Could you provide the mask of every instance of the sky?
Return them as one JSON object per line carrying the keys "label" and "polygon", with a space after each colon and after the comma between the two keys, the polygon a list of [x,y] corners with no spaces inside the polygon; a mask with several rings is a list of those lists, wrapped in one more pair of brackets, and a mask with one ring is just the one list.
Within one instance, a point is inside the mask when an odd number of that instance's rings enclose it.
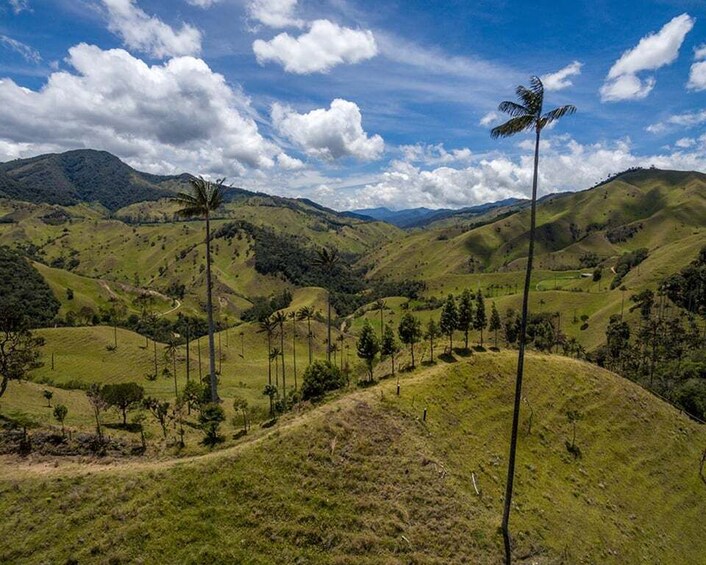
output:
{"label": "sky", "polygon": [[0,161],[80,148],[108,150],[139,170],[163,174],[188,173],[227,178],[228,184],[283,196],[306,197],[338,210],[384,206],[395,210],[419,206],[458,208],[530,194],[534,137],[530,133],[496,141],[489,130],[509,118],[496,111],[501,100],[513,100],[515,87],[537,74],[544,82],[546,109],[573,103],[579,110],[542,132],[539,194],[585,189],[614,173],[639,165],[706,172],[706,0],[668,0],[636,2],[599,0],[565,2],[497,0],[464,1],[378,0],[0,0]]}

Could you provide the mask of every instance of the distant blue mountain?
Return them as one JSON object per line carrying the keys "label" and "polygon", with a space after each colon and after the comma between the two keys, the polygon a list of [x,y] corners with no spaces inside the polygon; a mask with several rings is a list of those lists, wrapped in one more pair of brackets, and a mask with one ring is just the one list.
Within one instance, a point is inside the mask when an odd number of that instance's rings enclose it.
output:
{"label": "distant blue mountain", "polygon": [[510,206],[524,201],[520,199],[510,198],[496,202],[458,209],[431,209],[423,207],[399,210],[391,210],[385,207],[353,210],[348,213],[353,215],[365,217],[389,223],[402,228],[422,227],[432,222],[460,214],[469,215],[479,215],[497,207]]}

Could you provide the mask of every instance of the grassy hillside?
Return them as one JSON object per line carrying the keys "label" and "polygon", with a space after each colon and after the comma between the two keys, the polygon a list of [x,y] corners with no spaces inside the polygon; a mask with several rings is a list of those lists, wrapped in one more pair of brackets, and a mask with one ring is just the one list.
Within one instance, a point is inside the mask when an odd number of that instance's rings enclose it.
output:
{"label": "grassy hillside", "polygon": [[[84,291],[81,301],[89,305],[101,305],[106,286],[133,311],[132,297],[144,289],[165,293],[174,285],[184,285],[186,293],[181,312],[202,313],[205,284],[204,222],[157,222],[131,225],[85,205],[68,208],[43,204],[38,205],[6,200],[0,206],[0,211],[13,222],[0,224],[0,245],[32,247],[33,255],[42,262],[71,272],[65,275],[43,268],[43,273],[52,280],[59,300],[70,280]],[[361,254],[401,234],[398,228],[379,222],[367,222],[338,215],[306,203],[278,198],[275,202],[259,196],[225,206],[223,217],[212,222],[214,231],[229,221],[242,220],[259,227],[266,227],[276,233],[297,236],[302,244],[311,247],[334,246],[346,254]],[[247,237],[213,241],[214,275],[219,315],[234,317],[248,307],[254,296],[266,296],[292,286],[280,277],[258,273],[254,266],[254,241]],[[163,202],[138,205],[170,210],[171,203]],[[83,279],[77,280],[72,275],[80,275]],[[93,284],[87,279],[100,279]],[[73,305],[65,304],[64,312]]]}
{"label": "grassy hillside", "polygon": [[[232,448],[185,460],[140,460],[102,465],[0,459],[0,535],[6,542],[0,550],[0,561],[18,563],[78,561],[82,563],[125,563],[139,560],[156,563],[497,563],[501,556],[500,521],[515,354],[487,352],[453,364],[440,364],[402,377],[400,398],[394,394],[394,381],[352,393],[319,408],[284,417],[275,429],[254,431]],[[635,385],[592,366],[557,357],[529,355],[513,522],[518,563],[698,563],[706,552],[702,526],[706,488],[698,476],[698,461],[706,440],[705,430]],[[579,411],[576,441],[582,455],[578,460],[569,454],[564,443],[573,436],[565,411]],[[420,420],[424,407],[428,410],[427,421]]]}
{"label": "grassy hillside", "polygon": [[[703,234],[706,211],[706,176],[700,173],[649,170],[625,173],[606,184],[583,192],[557,195],[544,200],[537,207],[537,268],[553,269],[579,268],[581,255],[593,251],[602,260],[608,260],[627,251],[643,247],[654,249],[697,233]],[[430,279],[450,274],[470,273],[469,258],[477,260],[477,271],[519,270],[526,252],[527,233],[529,226],[529,209],[513,215],[460,234],[449,228],[439,228],[411,234],[406,240],[382,248],[367,260],[373,267],[372,274],[406,277],[415,276]]]}

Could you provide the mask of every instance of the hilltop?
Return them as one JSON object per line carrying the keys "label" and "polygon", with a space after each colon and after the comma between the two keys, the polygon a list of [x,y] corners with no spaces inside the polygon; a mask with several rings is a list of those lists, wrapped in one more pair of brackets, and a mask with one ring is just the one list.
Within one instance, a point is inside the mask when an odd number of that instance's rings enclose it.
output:
{"label": "hilltop", "polygon": [[[402,377],[400,398],[395,395],[393,381],[345,395],[321,407],[283,417],[275,429],[256,430],[226,450],[180,460],[138,460],[92,465],[70,462],[0,460],[0,535],[7,542],[0,551],[0,560],[16,563],[79,561],[125,563],[140,559],[155,563],[269,563],[273,561],[320,563],[497,563],[501,556],[500,517],[515,354],[481,354],[451,365],[445,363]],[[699,456],[706,440],[705,430],[634,384],[590,365],[558,357],[531,354],[528,359],[513,528],[518,562],[544,564],[564,562],[620,564],[646,561],[686,565],[698,562],[706,551],[701,522],[706,487],[698,475]],[[573,436],[565,411],[580,412],[575,441],[582,455],[575,459],[564,446]]]}

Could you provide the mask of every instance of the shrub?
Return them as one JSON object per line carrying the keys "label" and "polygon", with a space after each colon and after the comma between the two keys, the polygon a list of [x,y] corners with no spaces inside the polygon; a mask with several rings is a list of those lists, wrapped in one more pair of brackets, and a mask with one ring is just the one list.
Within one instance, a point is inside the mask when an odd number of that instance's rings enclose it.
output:
{"label": "shrub", "polygon": [[210,403],[203,406],[200,413],[199,420],[201,427],[205,434],[204,444],[212,446],[222,441],[222,437],[218,434],[220,425],[225,419],[225,413],[223,409],[219,404],[214,403]]}
{"label": "shrub", "polygon": [[305,400],[316,400],[322,398],[326,392],[342,388],[346,383],[345,377],[337,367],[328,361],[315,361],[312,365],[308,367],[304,374],[301,388],[302,398]]}

